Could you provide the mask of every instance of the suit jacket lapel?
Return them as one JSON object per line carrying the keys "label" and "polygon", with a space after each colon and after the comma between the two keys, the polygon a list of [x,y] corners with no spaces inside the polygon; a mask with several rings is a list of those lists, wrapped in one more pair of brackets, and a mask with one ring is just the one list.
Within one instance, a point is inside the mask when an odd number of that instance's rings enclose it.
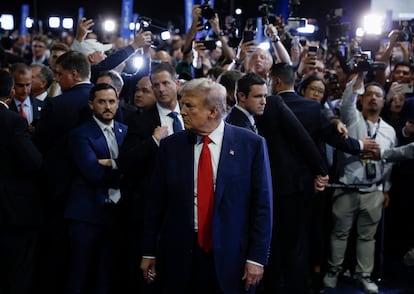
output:
{"label": "suit jacket lapel", "polygon": [[226,123],[225,126],[223,139],[216,179],[215,200],[215,207],[220,204],[222,198],[224,193],[225,184],[227,180],[227,175],[231,175],[231,170],[233,169],[235,162],[234,163],[235,158],[234,156],[237,151],[237,146],[235,146],[235,136],[232,128]]}

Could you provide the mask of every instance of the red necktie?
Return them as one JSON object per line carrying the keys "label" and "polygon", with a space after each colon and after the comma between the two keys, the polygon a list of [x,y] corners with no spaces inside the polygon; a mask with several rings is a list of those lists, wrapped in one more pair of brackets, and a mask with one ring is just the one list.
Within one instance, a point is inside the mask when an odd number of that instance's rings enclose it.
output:
{"label": "red necktie", "polygon": [[24,109],[24,103],[21,103],[20,106],[20,112],[19,112],[21,116],[27,120],[28,120],[27,114],[26,113]]}
{"label": "red necktie", "polygon": [[210,252],[213,246],[212,237],[212,221],[214,197],[213,177],[213,173],[210,149],[209,149],[208,145],[212,140],[206,136],[203,139],[203,144],[198,165],[197,188],[198,229],[198,242],[200,247],[206,252]]}

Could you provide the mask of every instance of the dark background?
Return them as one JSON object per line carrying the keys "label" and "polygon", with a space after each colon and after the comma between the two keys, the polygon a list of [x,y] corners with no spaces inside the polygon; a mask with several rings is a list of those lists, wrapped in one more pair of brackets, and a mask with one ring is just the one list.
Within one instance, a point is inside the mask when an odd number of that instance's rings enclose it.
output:
{"label": "dark background", "polygon": [[[30,7],[30,17],[36,17],[43,21],[43,28],[47,31],[47,17],[52,16],[73,17],[77,22],[78,10],[79,7],[84,7],[84,14],[86,18],[94,18],[96,23],[108,17],[119,18],[121,14],[121,0],[113,1],[79,0],[34,0],[30,1],[14,0],[4,0],[0,6],[0,13],[11,13],[15,15],[15,27],[19,28],[20,8],[22,3],[27,3]],[[297,16],[318,19],[322,26],[326,20],[326,16],[332,9],[339,8],[344,8],[344,19],[348,21],[355,22],[361,14],[366,12],[370,4],[370,0],[302,0],[296,11]],[[166,27],[170,25],[184,30],[184,0],[134,0],[134,13],[138,13],[145,16],[151,17],[156,24]],[[241,7],[244,12],[243,19],[250,17],[261,16],[258,7],[265,2],[264,0],[215,0],[215,10],[219,13],[222,24],[225,16],[231,14],[230,7]],[[276,11],[283,1],[276,0],[271,3]]]}

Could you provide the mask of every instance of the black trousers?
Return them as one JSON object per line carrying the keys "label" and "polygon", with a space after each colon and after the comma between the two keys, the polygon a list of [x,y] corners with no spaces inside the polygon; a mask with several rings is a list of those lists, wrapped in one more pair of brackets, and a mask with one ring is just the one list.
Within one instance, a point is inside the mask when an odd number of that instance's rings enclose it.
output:
{"label": "black trousers", "polygon": [[10,228],[0,227],[0,293],[11,294],[29,294],[34,293],[34,270],[38,233],[37,229],[19,228]]}

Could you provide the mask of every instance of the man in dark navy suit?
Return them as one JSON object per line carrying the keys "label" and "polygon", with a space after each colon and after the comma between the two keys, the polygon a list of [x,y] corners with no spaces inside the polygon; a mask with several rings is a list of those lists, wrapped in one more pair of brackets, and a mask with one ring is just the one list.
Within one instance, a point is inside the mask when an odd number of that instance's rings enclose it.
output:
{"label": "man in dark navy suit", "polygon": [[23,63],[17,63],[12,65],[10,72],[12,73],[14,81],[14,91],[13,100],[10,105],[10,109],[18,113],[28,121],[29,127],[29,131],[33,133],[37,123],[40,118],[40,114],[43,106],[43,102],[34,98],[30,96],[32,87],[32,72],[31,67]]}
{"label": "man in dark navy suit", "polygon": [[[159,276],[164,293],[218,293],[254,293],[263,275],[263,268],[267,263],[271,235],[272,217],[272,190],[270,169],[266,145],[264,139],[248,130],[230,125],[223,121],[226,108],[226,89],[221,85],[207,79],[195,79],[185,83],[181,91],[182,101],[182,114],[186,131],[177,133],[162,140],[149,194],[150,198],[145,220],[143,255],[141,266],[145,279],[150,283]],[[205,206],[207,198],[210,205]]]}
{"label": "man in dark navy suit", "polygon": [[236,91],[237,99],[237,103],[229,112],[226,118],[226,122],[231,124],[249,129],[256,133],[257,133],[257,129],[254,116],[258,115],[262,115],[264,111],[266,103],[267,89],[266,82],[261,77],[254,73],[248,73],[237,81]]}
{"label": "man in dark navy suit", "polygon": [[37,124],[33,139],[38,147],[44,155],[44,162],[43,166],[44,178],[43,183],[45,191],[45,226],[42,233],[40,243],[40,266],[39,271],[40,293],[62,293],[63,289],[66,266],[67,251],[66,253],[67,239],[64,220],[64,207],[73,175],[74,166],[68,147],[68,133],[89,117],[91,112],[88,106],[89,93],[92,86],[89,80],[90,72],[90,65],[86,57],[80,52],[70,51],[58,57],[56,62],[55,77],[63,92],[61,95],[47,100],[42,110],[40,119]]}
{"label": "man in dark navy suit", "polygon": [[42,221],[40,193],[36,176],[41,168],[42,156],[31,141],[27,121],[16,113],[8,109],[8,104],[12,102],[10,96],[13,86],[13,79],[10,73],[2,70],[0,74],[0,151],[3,156],[0,168],[0,284],[0,293],[34,293],[33,289],[36,249],[39,227]]}
{"label": "man in dark navy suit", "polygon": [[71,186],[65,211],[65,217],[68,221],[70,254],[70,261],[67,287],[65,293],[116,293],[116,284],[119,280],[119,262],[121,238],[120,233],[120,209],[119,202],[121,195],[119,184],[120,180],[120,174],[117,163],[119,148],[123,141],[127,132],[126,126],[113,120],[119,104],[117,90],[109,84],[102,83],[92,87],[89,99],[89,106],[93,112],[93,116],[71,132],[69,139],[69,146],[76,170]]}

